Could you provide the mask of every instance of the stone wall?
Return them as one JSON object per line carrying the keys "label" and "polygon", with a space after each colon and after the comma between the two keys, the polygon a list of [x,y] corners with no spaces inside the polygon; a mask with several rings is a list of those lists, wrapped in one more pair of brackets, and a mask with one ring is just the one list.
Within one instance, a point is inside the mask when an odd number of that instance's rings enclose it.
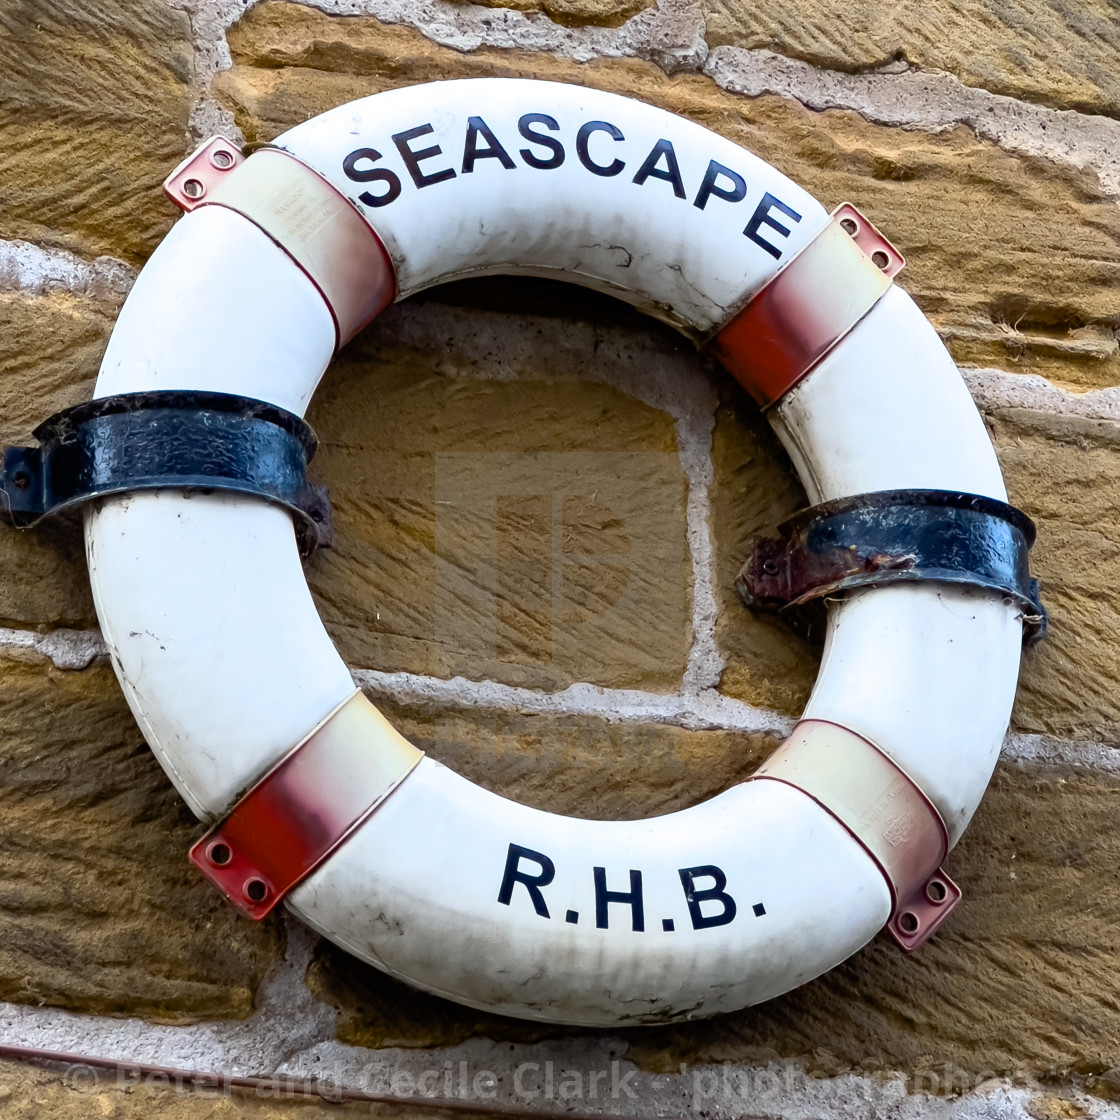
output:
{"label": "stone wall", "polygon": [[[652,1116],[1112,1116],[1120,1098],[1120,14],[1112,0],[6,0],[0,5],[0,437],[21,443],[49,412],[86,398],[117,309],[143,261],[176,219],[158,183],[195,143],[214,131],[251,142],[361,94],[437,78],[513,74],[576,82],[644,99],[692,118],[761,154],[831,206],[850,198],[909,258],[905,285],[959,362],[996,444],[1012,496],[1040,525],[1034,560],[1053,619],[1048,641],[1029,655],[995,781],[948,867],[966,901],[934,940],[907,959],[881,938],[841,967],[778,1001],[696,1024],[608,1033],[522,1025],[414,993],[275,916],[260,926],[238,919],[186,865],[185,850],[200,831],[143,744],[103,655],[74,522],[0,535],[0,1043],[219,1073],[318,1079],[405,1099],[394,1114],[451,1097],[482,1112],[500,1107]],[[321,612],[357,681],[428,753],[507,796],[570,814],[631,817],[685,807],[748,775],[804,705],[820,650],[781,622],[748,614],[730,586],[749,542],[804,502],[804,494],[764,420],[728,377],[670,332],[605,298],[546,282],[483,281],[441,289],[389,311],[340,357],[309,415],[323,439],[317,473],[331,485],[337,543],[306,570]],[[77,1063],[42,1072],[0,1063],[0,1115],[290,1115],[313,1106],[275,1090],[213,1095]],[[488,544],[448,516],[440,494],[519,495],[500,501],[490,557],[497,590],[458,556],[486,556]]]}

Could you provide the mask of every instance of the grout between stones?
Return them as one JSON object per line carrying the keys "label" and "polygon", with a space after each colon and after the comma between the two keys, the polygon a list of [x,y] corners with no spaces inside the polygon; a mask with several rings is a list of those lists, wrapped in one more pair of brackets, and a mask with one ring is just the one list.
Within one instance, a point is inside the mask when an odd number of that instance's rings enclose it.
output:
{"label": "grout between stones", "polygon": [[[315,935],[290,922],[290,935],[300,944],[296,960],[284,960],[261,989],[262,1006],[244,1023],[213,1022],[177,1027],[14,1004],[0,1004],[0,1041],[8,1045],[67,1051],[99,1058],[204,1071],[221,1076],[250,1075],[316,1081],[334,1087],[401,1096],[403,1106],[411,1099],[478,1102],[478,1112],[503,1107],[557,1114],[561,1109],[596,1116],[706,1117],[710,1120],[737,1120],[744,1116],[782,1120],[816,1120],[827,1115],[860,1120],[1029,1120],[1035,1092],[1051,1098],[1057,1086],[1022,1077],[1017,1084],[1002,1078],[974,1078],[943,1063],[910,1072],[884,1070],[877,1074],[822,1077],[796,1060],[692,1066],[681,1063],[677,1072],[650,1073],[625,1058],[629,1043],[608,1033],[565,1037],[532,1044],[497,1043],[481,1036],[452,1047],[364,1049],[336,1040],[336,1012],[313,999],[301,980],[315,943]],[[82,1092],[128,1086],[135,1081],[74,1064],[61,1075],[68,1087]],[[1078,1115],[1101,1120],[1117,1118],[1119,1110],[1069,1084],[1062,1087],[1061,1098],[1079,1107]],[[571,1084],[597,1085],[602,1091],[561,1098],[540,1087],[548,1063]],[[940,1095],[928,1087],[946,1084]]]}
{"label": "grout between stones", "polygon": [[977,368],[960,371],[978,408],[984,411],[992,411],[1002,408],[1025,408],[1058,415],[1115,421],[1120,421],[1120,386],[1079,392],[1069,392],[1040,376],[1031,374],[1008,373],[997,369]]}
{"label": "grout between stones", "polygon": [[[564,716],[595,716],[609,721],[659,723],[691,730],[728,730],[756,734],[787,735],[797,720],[785,714],[753,706],[707,688],[667,693],[607,688],[580,682],[554,693],[499,683],[352,667],[351,672],[356,685],[405,704],[442,704],[465,710],[477,709]],[[1053,767],[1070,767],[1108,774],[1120,773],[1120,750],[1106,743],[1060,739],[1051,736],[1008,732],[1002,754],[1010,761]],[[58,630],[45,633],[0,627],[0,653],[34,652],[48,658],[58,669],[83,670],[108,652],[99,630]]]}
{"label": "grout between stones", "polygon": [[89,295],[105,299],[117,306],[122,304],[136,277],[136,271],[122,261],[104,255],[89,262],[69,252],[45,249],[27,242],[0,240],[0,291],[42,295],[60,292],[76,295]]}
{"label": "grout between stones", "polygon": [[87,669],[97,657],[107,655],[107,648],[99,630],[79,630],[62,629],[46,632],[7,628],[0,628],[0,651],[32,651],[48,658],[56,668],[75,671]]}
{"label": "grout between stones", "polygon": [[650,722],[682,727],[691,730],[728,730],[785,736],[796,721],[785,714],[757,708],[707,689],[664,694],[635,690],[613,689],[585,683],[576,683],[561,691],[550,693],[488,681],[474,681],[459,677],[443,679],[402,672],[387,672],[361,668],[350,670],[356,684],[403,703],[447,704],[466,709],[489,709],[512,712],[564,715],[590,715],[616,722]]}

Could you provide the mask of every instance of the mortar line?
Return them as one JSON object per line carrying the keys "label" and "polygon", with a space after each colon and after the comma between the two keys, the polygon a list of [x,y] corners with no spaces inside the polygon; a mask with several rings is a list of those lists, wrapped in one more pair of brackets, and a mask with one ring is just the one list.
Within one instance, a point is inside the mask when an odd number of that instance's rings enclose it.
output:
{"label": "mortar line", "polygon": [[978,408],[989,411],[1002,408],[1024,408],[1055,415],[1114,421],[1120,421],[1120,385],[1076,393],[1066,390],[1038,375],[1008,372],[989,368],[962,368],[960,372]]}
{"label": "mortar line", "polygon": [[714,588],[717,580],[714,543],[711,526],[710,490],[714,480],[714,465],[712,459],[712,438],[715,427],[715,415],[713,411],[703,414],[692,413],[677,420],[676,427],[679,454],[688,485],[686,500],[686,532],[692,575],[691,616],[692,639],[683,680],[683,694],[694,695],[717,686],[725,663],[716,640],[718,609]]}
{"label": "mortar line", "polygon": [[66,251],[46,248],[20,240],[0,240],[0,291],[42,295],[60,292],[76,295],[89,295],[106,299],[118,305],[123,302],[137,275],[137,271],[121,260],[108,256],[100,256],[91,261]]}
{"label": "mortar line", "polygon": [[[786,736],[796,722],[796,717],[754,706],[709,689],[663,693],[613,688],[578,682],[554,693],[487,680],[477,681],[461,677],[443,678],[420,674],[351,667],[354,683],[402,703],[443,704],[466,710],[488,709],[516,713],[595,717],[617,722],[656,723],[692,730],[723,730]],[[1010,760],[1120,773],[1120,749],[1105,742],[1063,739],[1045,734],[1008,732],[1003,747],[1003,756]],[[49,658],[59,669],[80,670],[108,652],[99,631],[60,630],[44,633],[0,627],[0,653],[32,650]]]}
{"label": "mortar line", "polygon": [[[444,1071],[472,1074],[484,1069],[507,1074],[494,1096],[473,1097],[481,1114],[492,1105],[525,1105],[527,1094],[519,1090],[518,1068],[540,1071],[542,1061],[550,1060],[563,1070],[592,1071],[604,1068],[625,1079],[634,1092],[617,1096],[615,1105],[606,1094],[587,1111],[600,1117],[637,1116],[645,1108],[662,1117],[708,1116],[714,1120],[740,1120],[744,1115],[799,1120],[837,1115],[888,1115],[903,1120],[997,1117],[1001,1120],[1027,1120],[1032,1093],[1046,1087],[1029,1074],[1011,1078],[952,1078],[965,1093],[948,1097],[924,1091],[909,1092],[909,1083],[923,1077],[926,1070],[898,1069],[870,1075],[842,1074],[822,1078],[807,1068],[804,1059],[685,1065],[670,1074],[644,1071],[623,1057],[628,1044],[606,1031],[590,1037],[507,1044],[476,1037],[462,1044],[420,1050],[395,1048],[369,1049],[340,1043],[332,1034],[285,1057],[267,1045],[256,1053],[233,1041],[239,1025],[215,1021],[179,1027],[9,1003],[0,1005],[0,1045],[70,1052],[80,1067],[83,1052],[102,1062],[206,1070],[224,1078],[243,1076],[298,1080],[360,1092],[397,1093],[406,1107],[409,1097],[395,1088],[405,1078],[436,1070],[437,1084]],[[1117,1112],[1099,1099],[1086,1096],[1075,1079],[1065,1087],[1089,1117],[1115,1117]],[[273,1008],[253,1015],[258,1033],[267,1034],[270,1023],[296,1011]],[[82,1090],[95,1087],[72,1066],[62,1074],[68,1086]],[[547,1114],[551,1101],[529,1105],[538,1114]],[[453,1094],[452,1099],[471,1100],[470,1089]],[[136,1083],[126,1077],[118,1086]]]}
{"label": "mortar line", "polygon": [[718,46],[708,54],[701,71],[726,91],[752,97],[775,95],[792,99],[816,111],[836,109],[854,111],[873,123],[937,133],[962,124],[978,136],[1013,154],[1036,156],[1076,170],[1095,169],[1105,190],[1114,198],[1120,197],[1120,120],[1073,110],[1055,109],[964,84],[957,78],[944,72],[919,70],[900,63],[873,73],[854,74],[824,69],[765,50]]}

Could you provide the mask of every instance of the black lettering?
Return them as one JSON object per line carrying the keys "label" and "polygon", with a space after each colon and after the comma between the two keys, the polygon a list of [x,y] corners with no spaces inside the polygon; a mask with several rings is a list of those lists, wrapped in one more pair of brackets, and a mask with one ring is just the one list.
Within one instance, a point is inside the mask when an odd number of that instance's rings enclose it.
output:
{"label": "black lettering", "polygon": [[529,125],[538,124],[543,125],[554,132],[560,127],[556,119],[548,115],[539,113],[524,114],[519,120],[518,128],[521,135],[531,143],[538,144],[550,150],[552,154],[549,158],[542,158],[525,148],[519,150],[519,155],[529,166],[539,169],[555,169],[563,164],[565,157],[563,145],[557,139],[532,131]]}
{"label": "black lettering", "polygon": [[759,204],[743,232],[747,237],[775,258],[780,259],[783,251],[761,237],[759,231],[761,226],[766,225],[774,229],[784,237],[788,237],[792,231],[780,222],[770,216],[770,210],[775,209],[792,219],[795,223],[801,221],[801,215],[767,192]]}
{"label": "black lettering", "polygon": [[[650,176],[672,183],[675,196],[682,199],[686,197],[677,159],[672,143],[666,139],[659,139],[634,177],[633,183],[643,185]],[[666,162],[666,169],[661,169],[657,167],[663,156]]]}
{"label": "black lettering", "polygon": [[409,146],[409,142],[421,136],[432,134],[435,129],[428,123],[393,135],[392,139],[398,150],[417,188],[421,188],[453,178],[457,175],[452,168],[446,168],[440,171],[426,174],[420,170],[419,164],[423,161],[442,154],[442,149],[436,145],[414,152]]}
{"label": "black lettering", "polygon": [[593,132],[600,131],[606,132],[614,141],[623,141],[624,137],[620,130],[611,123],[600,121],[592,121],[584,124],[577,132],[577,155],[583,165],[594,174],[605,177],[617,176],[625,167],[623,160],[615,159],[610,165],[602,166],[591,161],[588,150],[588,139]]}
{"label": "black lettering", "polygon": [[[515,169],[515,163],[497,139],[492,131],[480,116],[470,116],[468,122],[464,150],[462,170],[464,174],[473,172],[475,162],[480,159],[495,158],[507,169]],[[479,135],[485,140],[487,146],[482,148],[477,147]]]}
{"label": "black lettering", "polygon": [[[743,176],[712,159],[709,164],[693,205],[703,211],[711,195],[733,203],[741,201],[746,196],[746,184]],[[731,187],[720,186],[717,180],[722,177],[730,181]]]}
{"label": "black lettering", "polygon": [[[725,873],[715,865],[704,865],[691,868],[678,870],[694,929],[714,927],[728,924],[735,918],[737,909],[734,899],[723,890],[727,882]],[[723,905],[721,911],[713,914],[703,915],[701,904],[709,901],[717,901]],[[696,890],[695,883],[696,878],[710,878],[714,880],[714,886],[704,890]]]}
{"label": "black lettering", "polygon": [[630,892],[610,892],[606,886],[606,872],[604,867],[594,867],[594,877],[596,904],[596,927],[600,929],[608,929],[608,912],[607,908],[610,903],[621,903],[630,905],[632,912],[632,929],[637,932],[644,932],[644,905],[642,891],[642,873],[638,870],[630,870]]}
{"label": "black lettering", "polygon": [[[510,906],[515,883],[521,883],[527,889],[537,914],[546,918],[550,916],[541,888],[551,883],[555,876],[555,866],[552,860],[541,853],[510,843],[506,863],[498,898],[499,903]],[[537,863],[540,868],[540,873],[534,876],[519,869],[522,858]]]}
{"label": "black lettering", "polygon": [[347,177],[356,182],[365,183],[379,181],[387,184],[387,188],[383,194],[377,195],[367,191],[359,195],[360,201],[372,207],[382,207],[392,202],[400,195],[402,187],[399,177],[393,172],[385,168],[357,168],[358,161],[365,160],[375,162],[381,158],[381,153],[371,148],[361,148],[347,155],[343,162],[343,170]]}

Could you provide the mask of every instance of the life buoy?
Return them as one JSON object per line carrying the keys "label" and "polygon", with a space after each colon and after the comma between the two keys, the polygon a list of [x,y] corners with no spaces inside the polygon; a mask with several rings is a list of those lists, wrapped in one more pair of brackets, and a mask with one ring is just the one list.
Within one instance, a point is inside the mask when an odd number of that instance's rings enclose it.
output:
{"label": "life buoy", "polygon": [[[409,745],[359,693],[318,618],[301,569],[290,518],[281,507],[238,494],[157,491],[106,498],[86,515],[87,554],[99,619],[122,687],[152,749],[197,816],[219,824],[195,852],[198,861],[242,909],[261,914],[281,899],[302,920],[363,960],[432,993],[513,1016],[584,1025],[657,1023],[720,1013],[769,999],[822,973],[858,950],[888,922],[901,941],[920,939],[954,897],[939,862],[967,825],[990,778],[1009,719],[1023,639],[1022,606],[997,589],[928,581],[852,590],[830,604],[824,663],[801,723],[760,774],[704,803],[654,820],[580,821],[525,807],[477,787]],[[994,451],[958,371],[922,313],[888,277],[897,262],[886,244],[864,253],[852,236],[870,232],[855,213],[832,218],[804,190],[752,154],[700,126],[624,97],[546,81],[483,79],[418,85],[347,104],[297,126],[248,158],[217,140],[172,175],[169,190],[190,208],[144,267],[119,317],[96,384],[96,398],[169,389],[235,393],[301,415],[337,347],[389,302],[450,279],[496,272],[559,276],[612,293],[718,349],[761,398],[814,503],[879,491],[936,490],[1007,499]]]}

